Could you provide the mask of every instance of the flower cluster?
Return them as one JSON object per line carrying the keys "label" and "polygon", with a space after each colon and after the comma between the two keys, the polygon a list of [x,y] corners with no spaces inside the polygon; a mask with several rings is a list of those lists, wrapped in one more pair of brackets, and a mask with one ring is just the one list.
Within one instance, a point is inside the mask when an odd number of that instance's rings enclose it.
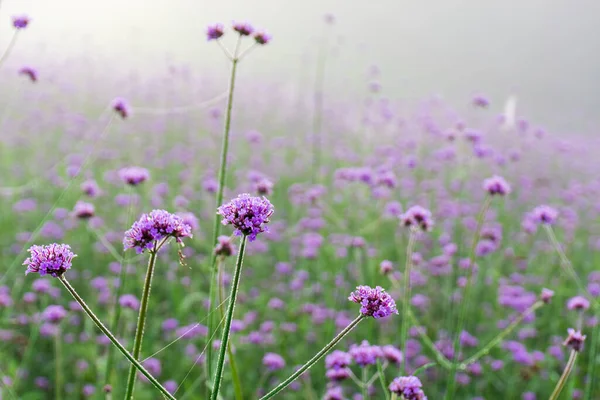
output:
{"label": "flower cluster", "polygon": [[569,327],[568,332],[568,338],[564,341],[563,345],[570,347],[573,351],[579,352],[583,349],[583,345],[586,338],[586,336],[582,335],[581,331],[577,331]]}
{"label": "flower cluster", "polygon": [[129,185],[136,186],[144,182],[149,179],[150,175],[147,169],[133,166],[134,167],[129,167],[123,168],[119,171],[119,175],[122,180]]}
{"label": "flower cluster", "polygon": [[152,250],[156,242],[171,237],[175,238],[177,242],[181,242],[181,239],[185,237],[191,237],[191,227],[183,222],[182,218],[163,210],[154,210],[148,214],[143,214],[140,219],[133,224],[132,228],[125,232],[123,243],[125,250],[135,248],[138,254],[142,253],[145,249]]}
{"label": "flower cluster", "polygon": [[540,205],[532,210],[531,214],[531,218],[532,218],[534,222],[541,224],[546,224],[550,225],[554,223],[558,216],[558,211],[550,206],[544,205]]}
{"label": "flower cluster", "polygon": [[129,104],[125,99],[121,98],[115,98],[112,103],[112,109],[124,119],[130,116],[131,114],[131,108]]}
{"label": "flower cluster", "polygon": [[274,211],[272,204],[264,197],[252,197],[250,194],[244,193],[218,208],[217,214],[223,216],[222,224],[227,225],[231,224],[235,229],[235,234],[239,236],[243,235],[248,237],[249,241],[254,241],[259,233],[267,231],[267,224]]}
{"label": "flower cluster", "polygon": [[[272,36],[264,31],[256,31],[254,27],[250,24],[246,22],[234,22],[232,28],[236,32],[241,36],[249,36],[253,35],[253,37],[257,44],[264,45],[270,42]],[[225,33],[225,29],[223,25],[219,23],[212,25],[208,26],[206,32],[207,40],[217,40],[221,38]]]}
{"label": "flower cluster", "polygon": [[378,286],[375,289],[368,286],[358,286],[356,290],[350,294],[348,300],[362,305],[360,311],[364,316],[371,316],[376,319],[383,318],[393,314],[398,314],[396,307],[395,301],[386,293],[384,289]]}
{"label": "flower cluster", "polygon": [[28,16],[13,16],[12,19],[13,27],[16,29],[22,29],[26,28],[29,24],[30,20]]}
{"label": "flower cluster", "polygon": [[38,273],[43,276],[44,275],[49,274],[54,277],[58,277],[71,268],[72,260],[76,255],[71,250],[70,246],[65,244],[58,244],[54,243],[49,245],[34,245],[28,249],[30,256],[23,264],[27,266],[26,273]]}
{"label": "flower cluster", "polygon": [[508,195],[511,191],[511,186],[507,183],[505,179],[499,176],[494,176],[484,180],[483,185],[484,190],[490,195],[495,196],[493,195],[498,195],[503,196]]}
{"label": "flower cluster", "polygon": [[93,204],[81,201],[78,201],[75,205],[73,210],[73,214],[76,218],[83,219],[88,219],[94,216],[95,214],[95,208]]}
{"label": "flower cluster", "polygon": [[431,230],[434,222],[430,211],[418,205],[410,207],[405,213],[400,215],[400,221],[402,226],[419,228],[423,231],[427,231]]}
{"label": "flower cluster", "polygon": [[422,383],[417,377],[413,376],[404,376],[395,378],[389,386],[389,390],[399,396],[403,399],[408,400],[427,400],[427,398],[422,390]]}

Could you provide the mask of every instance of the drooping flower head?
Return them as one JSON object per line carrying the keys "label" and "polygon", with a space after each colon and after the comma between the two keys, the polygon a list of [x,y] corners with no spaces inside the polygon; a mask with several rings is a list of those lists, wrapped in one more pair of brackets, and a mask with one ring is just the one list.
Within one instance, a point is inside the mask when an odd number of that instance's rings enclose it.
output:
{"label": "drooping flower head", "polygon": [[237,32],[242,36],[247,36],[251,35],[254,31],[254,29],[249,23],[245,22],[238,22],[233,24],[233,29]]}
{"label": "drooping flower head", "polygon": [[558,216],[558,211],[550,206],[545,205],[541,205],[533,209],[531,216],[536,223],[546,224],[550,225],[554,223]]}
{"label": "drooping flower head", "polygon": [[30,22],[30,18],[27,16],[24,15],[20,16],[13,16],[12,19],[13,27],[16,29],[23,29],[27,27]]}
{"label": "drooping flower head", "polygon": [[563,345],[567,346],[576,351],[579,352],[583,349],[583,345],[586,338],[586,336],[582,335],[581,331],[575,330],[569,327],[568,332],[568,338],[564,341]]}
{"label": "drooping flower head", "polygon": [[431,212],[428,210],[418,205],[410,207],[405,213],[400,215],[400,221],[402,226],[419,228],[423,231],[430,231],[434,223]]}
{"label": "drooping flower head", "polygon": [[207,36],[207,40],[216,40],[223,36],[224,34],[224,27],[222,24],[218,23],[213,25],[209,25],[206,32]]}
{"label": "drooping flower head", "polygon": [[58,244],[54,243],[49,245],[33,245],[28,250],[30,257],[22,264],[27,266],[26,273],[38,273],[43,276],[44,275],[49,274],[54,277],[58,277],[71,268],[72,259],[77,256],[71,252],[70,246],[65,244]]}
{"label": "drooping flower head", "polygon": [[217,214],[223,216],[222,224],[227,225],[231,224],[235,229],[235,234],[239,236],[243,235],[248,237],[249,241],[254,241],[257,235],[268,230],[266,225],[274,211],[272,204],[264,197],[252,197],[249,193],[244,193],[218,208]]}
{"label": "drooping flower head", "polygon": [[366,316],[371,316],[377,319],[386,317],[392,314],[398,314],[396,307],[395,301],[386,293],[384,289],[378,286],[375,289],[368,286],[358,286],[356,290],[349,295],[349,300],[356,303],[361,304],[360,313]]}
{"label": "drooping flower head", "polygon": [[418,377],[412,376],[402,376],[394,379],[389,386],[389,390],[399,396],[403,399],[408,400],[427,400],[427,398],[422,390],[422,384]]}
{"label": "drooping flower head", "polygon": [[505,179],[499,176],[495,175],[495,176],[484,180],[483,185],[484,190],[490,195],[496,195],[505,196],[511,192],[511,186],[507,183]]}
{"label": "drooping flower head", "polygon": [[25,66],[21,68],[20,68],[18,72],[20,76],[21,75],[27,76],[32,82],[37,82],[38,78],[38,72],[33,68],[31,67]]}
{"label": "drooping flower head", "polygon": [[256,42],[257,43],[261,45],[265,45],[269,43],[271,41],[272,37],[271,35],[264,31],[259,31],[254,34],[254,38]]}
{"label": "drooping flower head", "polygon": [[149,179],[150,175],[147,169],[133,166],[134,167],[129,167],[123,168],[119,171],[119,175],[122,180],[126,183],[133,186],[139,185],[139,184],[144,182]]}
{"label": "drooping flower head", "polygon": [[112,105],[112,109],[124,119],[131,115],[131,108],[129,104],[125,99],[118,97],[113,100]]}
{"label": "drooping flower head", "polygon": [[173,237],[180,244],[183,237],[191,237],[191,227],[183,222],[182,218],[163,210],[154,210],[148,214],[143,214],[138,221],[133,224],[132,228],[125,232],[123,243],[126,250],[134,247],[139,255],[146,249],[152,250],[156,241],[160,241],[169,237]]}

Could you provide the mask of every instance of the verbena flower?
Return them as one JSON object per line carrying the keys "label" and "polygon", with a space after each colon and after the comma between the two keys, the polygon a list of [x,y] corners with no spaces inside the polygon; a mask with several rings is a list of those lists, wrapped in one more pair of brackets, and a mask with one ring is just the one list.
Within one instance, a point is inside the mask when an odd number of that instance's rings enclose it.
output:
{"label": "verbena flower", "polygon": [[37,82],[38,78],[38,72],[33,68],[31,67],[25,66],[21,68],[20,68],[18,72],[20,76],[21,75],[27,76],[32,82]]}
{"label": "verbena flower", "polygon": [[535,208],[531,211],[531,216],[536,223],[546,224],[550,225],[554,223],[558,216],[558,211],[550,206],[545,205],[541,205]]}
{"label": "verbena flower", "polygon": [[505,179],[499,176],[495,175],[495,176],[484,180],[483,185],[484,190],[488,192],[489,195],[498,195],[503,196],[508,195],[511,191],[511,186],[507,183]]}
{"label": "verbena flower", "polygon": [[119,170],[119,177],[126,183],[133,186],[136,186],[144,182],[149,179],[150,175],[147,169],[139,167],[134,166],[132,167],[126,167]]}
{"label": "verbena flower", "polygon": [[217,238],[218,242],[214,249],[215,255],[220,256],[226,257],[231,256],[234,252],[234,246],[231,241],[231,237],[222,235]]}
{"label": "verbena flower", "polygon": [[271,35],[264,31],[262,31],[254,34],[254,38],[257,44],[263,45],[267,44],[271,41],[272,37]]}
{"label": "verbena flower", "polygon": [[207,31],[206,32],[207,36],[207,40],[214,40],[218,39],[224,35],[224,27],[222,24],[218,23],[217,24],[211,25],[207,27]]}
{"label": "verbena flower", "polygon": [[423,231],[427,231],[431,230],[434,222],[430,211],[418,205],[410,207],[405,213],[400,215],[401,225],[408,227],[415,227],[420,229]]}
{"label": "verbena flower", "polygon": [[28,16],[22,15],[24,16],[13,16],[12,19],[12,23],[14,28],[18,29],[22,29],[26,28],[29,24],[30,20]]}
{"label": "verbena flower", "polygon": [[396,394],[405,400],[427,400],[427,398],[422,390],[422,384],[418,377],[412,376],[403,376],[395,378],[389,386],[389,389],[391,392]]}
{"label": "verbena flower", "polygon": [[542,288],[540,297],[543,302],[547,304],[550,303],[551,300],[554,295],[554,291],[551,290],[546,288]]}
{"label": "verbena flower", "polygon": [[392,314],[398,314],[396,307],[395,301],[386,293],[384,289],[378,286],[375,289],[368,286],[358,286],[356,290],[349,295],[349,300],[356,303],[361,304],[360,312],[366,316],[371,316],[377,319],[386,317]]}
{"label": "verbena flower", "polygon": [[359,366],[363,367],[376,364],[377,360],[378,359],[383,357],[383,353],[380,347],[375,345],[370,345],[368,341],[363,340],[360,345],[352,344],[349,350],[349,353],[353,359]]}
{"label": "verbena flower", "polygon": [[58,244],[54,243],[49,245],[33,245],[28,250],[30,257],[22,264],[27,266],[26,273],[38,273],[43,276],[44,275],[49,274],[54,277],[58,277],[71,268],[72,260],[76,255],[71,250],[70,246],[65,244]]}
{"label": "verbena flower", "polygon": [[138,221],[133,224],[132,228],[125,232],[125,236],[123,242],[125,250],[135,248],[138,254],[142,253],[145,249],[152,250],[156,242],[171,237],[175,238],[179,244],[184,237],[191,237],[191,227],[183,222],[182,218],[163,210],[154,210],[148,214],[143,214]]}
{"label": "verbena flower", "polygon": [[131,115],[131,108],[129,104],[125,99],[119,97],[114,99],[111,106],[114,111],[122,118],[125,119]]}
{"label": "verbena flower", "polygon": [[577,331],[569,327],[568,332],[568,338],[564,341],[563,345],[569,347],[575,351],[579,352],[583,349],[583,345],[586,338],[586,336],[582,335],[581,331],[577,330]]}
{"label": "verbena flower", "polygon": [[74,207],[73,214],[76,218],[83,219],[88,219],[94,216],[95,214],[95,208],[93,204],[81,201],[78,201],[75,205]]}
{"label": "verbena flower", "polygon": [[59,323],[67,316],[67,312],[62,305],[50,305],[43,311],[42,316],[44,320],[50,323]]}
{"label": "verbena flower", "polygon": [[237,22],[239,23],[234,23],[233,26],[234,31],[238,32],[241,36],[247,36],[251,35],[254,31],[254,29],[249,23],[245,22]]}
{"label": "verbena flower", "polygon": [[568,300],[567,304],[567,308],[570,310],[585,310],[589,309],[590,305],[590,304],[589,300],[582,296],[576,296]]}
{"label": "verbena flower", "polygon": [[218,208],[217,214],[223,216],[222,224],[227,225],[231,224],[235,229],[235,234],[239,236],[243,235],[248,237],[249,241],[254,241],[257,235],[268,230],[266,225],[274,211],[272,204],[264,197],[252,197],[250,194],[244,193]]}
{"label": "verbena flower", "polygon": [[344,368],[350,365],[352,361],[351,355],[346,352],[340,350],[336,350],[326,356],[325,361],[325,365],[327,369],[339,369]]}
{"label": "verbena flower", "polygon": [[276,371],[284,368],[286,364],[284,358],[279,355],[275,353],[266,353],[263,358],[262,362],[265,367],[270,371]]}

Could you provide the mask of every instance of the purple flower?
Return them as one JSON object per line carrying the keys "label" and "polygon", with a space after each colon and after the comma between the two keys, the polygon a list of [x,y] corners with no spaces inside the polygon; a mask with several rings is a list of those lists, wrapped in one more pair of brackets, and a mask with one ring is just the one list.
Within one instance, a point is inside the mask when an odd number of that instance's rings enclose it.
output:
{"label": "purple flower", "polygon": [[30,22],[30,20],[28,16],[22,15],[24,16],[14,16],[12,17],[13,27],[17,29],[23,29],[27,27]]}
{"label": "purple flower", "polygon": [[49,245],[33,245],[28,250],[30,257],[22,264],[27,266],[26,273],[38,273],[43,276],[44,275],[49,274],[54,277],[58,277],[71,268],[72,259],[77,256],[71,252],[70,246],[65,244],[58,244],[54,243]]}
{"label": "purple flower", "polygon": [[484,190],[488,192],[489,195],[496,195],[505,196],[511,192],[511,188],[509,184],[501,177],[496,175],[492,177],[484,180],[483,185]]}
{"label": "purple flower", "polygon": [[114,111],[121,116],[121,118],[125,119],[131,115],[131,108],[127,101],[124,99],[119,97],[114,99],[111,106]]}
{"label": "purple flower", "polygon": [[130,294],[123,294],[119,299],[119,303],[121,307],[128,308],[133,310],[136,311],[139,309],[140,303],[138,299],[134,295]]}
{"label": "purple flower", "polygon": [[273,182],[266,178],[263,178],[255,184],[255,189],[257,194],[263,196],[272,194],[273,188]]}
{"label": "purple flower", "polygon": [[38,78],[38,74],[36,70],[31,67],[25,66],[21,68],[20,68],[18,72],[20,76],[21,75],[27,76],[32,82],[37,82]]}
{"label": "purple flower", "polygon": [[432,227],[434,222],[430,211],[418,205],[410,207],[405,213],[400,215],[400,219],[401,225],[408,227],[412,227],[419,228],[424,231],[429,231]]}
{"label": "purple flower", "polygon": [[226,257],[231,256],[234,252],[234,246],[231,241],[231,237],[222,235],[217,238],[218,242],[216,246],[215,247],[214,251],[217,256],[221,256]]}
{"label": "purple flower", "polygon": [[583,344],[586,337],[585,335],[582,335],[581,331],[577,331],[569,327],[568,331],[568,335],[567,339],[562,344],[568,347],[579,353],[583,348]]}
{"label": "purple flower", "polygon": [[542,301],[547,304],[550,303],[551,299],[554,295],[554,291],[551,290],[546,288],[543,288],[540,296]]}
{"label": "purple flower", "polygon": [[426,400],[427,398],[422,390],[422,384],[420,380],[416,377],[412,376],[404,376],[395,378],[389,386],[389,390],[402,398],[406,400]]}
{"label": "purple flower", "polygon": [[586,310],[589,308],[590,304],[588,300],[585,297],[581,296],[576,296],[568,300],[567,304],[567,308],[570,310]]}
{"label": "purple flower", "polygon": [[550,206],[545,205],[541,205],[533,209],[531,213],[531,217],[536,223],[547,224],[549,225],[553,224],[558,216],[558,211]]}
{"label": "purple flower", "polygon": [[74,207],[73,214],[76,218],[83,219],[88,219],[94,216],[95,214],[95,208],[93,204],[81,201],[78,201],[75,205]]}
{"label": "purple flower", "polygon": [[252,197],[250,194],[244,193],[218,208],[217,214],[223,216],[222,225],[233,225],[235,229],[235,234],[239,236],[243,235],[248,237],[249,241],[254,241],[259,233],[267,231],[266,225],[274,211],[272,204],[264,197]]}
{"label": "purple flower", "polygon": [[490,103],[488,99],[482,95],[475,95],[472,100],[472,104],[476,107],[484,108],[488,107]]}
{"label": "purple flower", "polygon": [[350,348],[349,353],[354,360],[359,366],[364,367],[368,365],[372,365],[376,364],[378,358],[383,357],[383,353],[380,347],[374,345],[370,345],[368,341],[364,340],[360,345],[353,344]]}
{"label": "purple flower", "polygon": [[123,242],[125,251],[130,248],[135,248],[137,253],[141,254],[145,249],[152,250],[156,242],[171,237],[175,238],[179,244],[182,238],[192,236],[191,231],[191,227],[183,222],[182,218],[163,210],[154,210],[148,214],[143,214],[138,221],[135,222],[130,230],[126,231]]}
{"label": "purple flower", "polygon": [[285,366],[285,360],[280,355],[273,353],[266,353],[263,358],[262,362],[265,367],[270,371],[276,371],[284,368]]}
{"label": "purple flower", "polygon": [[399,364],[401,363],[403,359],[403,352],[394,346],[390,345],[386,345],[382,347],[381,348],[384,358],[390,363],[395,364]]}
{"label": "purple flower", "polygon": [[43,319],[47,322],[52,323],[58,323],[64,319],[67,315],[67,312],[62,305],[51,305],[46,308],[42,314]]}
{"label": "purple flower", "polygon": [[224,34],[224,27],[222,24],[218,23],[217,24],[208,26],[206,32],[207,36],[207,40],[216,40],[223,36]]}
{"label": "purple flower", "polygon": [[264,31],[261,31],[254,34],[254,38],[257,44],[263,45],[267,44],[271,41],[272,37],[271,35]]}
{"label": "purple flower", "polygon": [[97,183],[93,180],[88,180],[83,182],[80,186],[80,188],[87,196],[91,197],[95,197],[100,194],[101,191]]}
{"label": "purple flower", "polygon": [[339,369],[344,368],[350,365],[352,361],[351,355],[346,352],[340,350],[336,350],[326,356],[325,361],[325,365],[327,369]]}
{"label": "purple flower", "polygon": [[148,180],[150,176],[148,170],[144,168],[138,167],[132,166],[134,167],[129,167],[123,168],[119,170],[119,177],[126,183],[130,185],[135,186]]}
{"label": "purple flower", "polygon": [[247,36],[251,35],[254,31],[254,29],[249,23],[243,22],[237,22],[239,23],[234,23],[233,26],[234,31],[238,32],[241,36]]}
{"label": "purple flower", "polygon": [[356,291],[351,293],[348,299],[353,302],[361,304],[360,313],[366,316],[371,316],[377,319],[386,317],[392,314],[398,314],[396,307],[395,301],[386,293],[384,289],[378,286],[375,289],[368,286],[358,286]]}

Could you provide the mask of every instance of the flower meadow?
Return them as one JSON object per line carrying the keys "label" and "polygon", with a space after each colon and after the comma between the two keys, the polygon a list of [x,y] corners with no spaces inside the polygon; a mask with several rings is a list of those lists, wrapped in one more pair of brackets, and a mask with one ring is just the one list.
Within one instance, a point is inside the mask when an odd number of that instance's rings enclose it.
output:
{"label": "flower meadow", "polygon": [[[0,180],[0,399],[271,399],[599,399],[600,271],[597,266],[600,247],[597,142],[546,131],[537,121],[505,113],[482,93],[465,100],[467,108],[432,97],[411,104],[380,95],[377,68],[369,70],[367,99],[352,105],[322,91],[328,52],[324,49],[316,65],[314,93],[304,99],[237,73],[255,52],[271,51],[272,35],[245,21],[207,26],[204,45],[218,47],[231,67],[228,83],[208,81],[187,66],[172,66],[167,75],[147,82],[127,76],[130,98],[121,97],[120,86],[98,85],[81,94],[65,76],[44,76],[43,66],[12,68],[11,50],[36,22],[25,15],[12,18],[14,35],[0,57],[0,83],[16,91],[10,99],[1,101]],[[334,28],[332,15],[323,23]],[[157,102],[161,107],[136,106]],[[53,85],[39,87],[45,78]]]}

